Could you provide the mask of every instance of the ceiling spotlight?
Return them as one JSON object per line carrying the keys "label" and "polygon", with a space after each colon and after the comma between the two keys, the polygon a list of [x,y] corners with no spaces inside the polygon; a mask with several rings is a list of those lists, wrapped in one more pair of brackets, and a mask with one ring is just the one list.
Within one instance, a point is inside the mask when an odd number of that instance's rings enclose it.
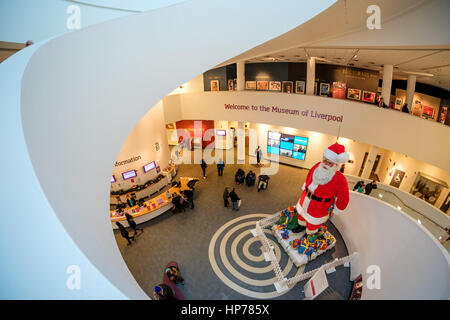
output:
{"label": "ceiling spotlight", "polygon": [[417,220],[420,225],[422,224],[420,219]]}
{"label": "ceiling spotlight", "polygon": [[415,72],[407,71],[403,71],[403,73],[414,75],[421,76],[429,77],[433,77],[435,75],[430,73]]}
{"label": "ceiling spotlight", "polygon": [[401,207],[399,206],[397,206],[397,209],[401,210]]}
{"label": "ceiling spotlight", "polygon": [[379,197],[382,198],[382,194],[380,192]]}

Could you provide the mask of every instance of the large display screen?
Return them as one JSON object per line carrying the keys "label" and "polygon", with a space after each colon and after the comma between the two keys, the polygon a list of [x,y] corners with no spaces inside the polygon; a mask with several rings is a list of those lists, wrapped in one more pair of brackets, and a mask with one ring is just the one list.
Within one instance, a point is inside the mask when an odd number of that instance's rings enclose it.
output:
{"label": "large display screen", "polygon": [[137,176],[137,174],[135,170],[133,170],[126,172],[122,173],[123,179],[126,180]]}
{"label": "large display screen", "polygon": [[144,166],[144,171],[145,173],[155,168],[155,163],[154,161]]}
{"label": "large display screen", "polygon": [[267,152],[273,154],[279,155],[296,159],[301,160],[305,160],[306,153],[308,142],[308,137],[303,137],[274,132],[269,131],[268,134]]}

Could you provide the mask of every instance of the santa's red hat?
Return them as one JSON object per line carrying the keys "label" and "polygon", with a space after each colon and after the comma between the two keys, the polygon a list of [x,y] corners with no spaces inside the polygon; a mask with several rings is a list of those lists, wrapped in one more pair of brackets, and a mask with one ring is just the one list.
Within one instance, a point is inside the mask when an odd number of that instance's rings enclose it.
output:
{"label": "santa's red hat", "polygon": [[336,163],[336,164],[343,163],[347,162],[349,159],[349,155],[345,151],[345,147],[337,142],[324,150],[323,156],[330,161]]}

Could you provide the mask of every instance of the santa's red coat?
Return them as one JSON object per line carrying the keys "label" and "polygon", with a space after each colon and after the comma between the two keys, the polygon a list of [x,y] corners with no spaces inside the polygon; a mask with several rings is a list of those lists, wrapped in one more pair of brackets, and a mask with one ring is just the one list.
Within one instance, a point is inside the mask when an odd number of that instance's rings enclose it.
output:
{"label": "santa's red coat", "polygon": [[[296,206],[299,215],[311,225],[320,225],[327,221],[328,214],[328,210],[333,203],[335,204],[334,212],[346,210],[349,200],[349,192],[347,180],[341,172],[337,171],[331,180],[327,184],[319,185],[313,182],[313,174],[316,168],[320,165],[320,161],[310,169],[303,187],[303,193]],[[310,199],[306,196],[306,187],[316,196],[322,198],[328,198],[332,199],[330,202],[318,201]]]}

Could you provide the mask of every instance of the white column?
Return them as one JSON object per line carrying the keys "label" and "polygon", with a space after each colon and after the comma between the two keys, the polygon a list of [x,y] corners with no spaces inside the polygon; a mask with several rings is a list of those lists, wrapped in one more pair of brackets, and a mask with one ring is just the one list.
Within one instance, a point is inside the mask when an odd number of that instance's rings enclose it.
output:
{"label": "white column", "polygon": [[238,91],[242,91],[245,90],[245,61],[240,61],[236,63],[237,67],[237,89]]}
{"label": "white column", "polygon": [[416,81],[416,75],[409,75],[408,78],[407,83],[406,98],[405,103],[407,103],[408,108],[410,112],[411,112],[413,104],[413,100],[415,91]]}
{"label": "white column", "polygon": [[384,65],[383,71],[383,75],[382,88],[381,96],[384,100],[384,103],[388,106],[389,106],[390,100],[392,83],[393,71],[393,65]]}
{"label": "white column", "polygon": [[241,161],[245,161],[245,127],[244,122],[238,122],[237,137],[237,157],[238,163]]}
{"label": "white column", "polygon": [[361,178],[369,179],[370,174],[372,170],[378,151],[378,147],[372,145],[368,154],[368,155],[363,171],[361,175]]}
{"label": "white column", "polygon": [[309,95],[314,95],[315,74],[315,58],[310,56],[307,60],[306,80],[306,94]]}

